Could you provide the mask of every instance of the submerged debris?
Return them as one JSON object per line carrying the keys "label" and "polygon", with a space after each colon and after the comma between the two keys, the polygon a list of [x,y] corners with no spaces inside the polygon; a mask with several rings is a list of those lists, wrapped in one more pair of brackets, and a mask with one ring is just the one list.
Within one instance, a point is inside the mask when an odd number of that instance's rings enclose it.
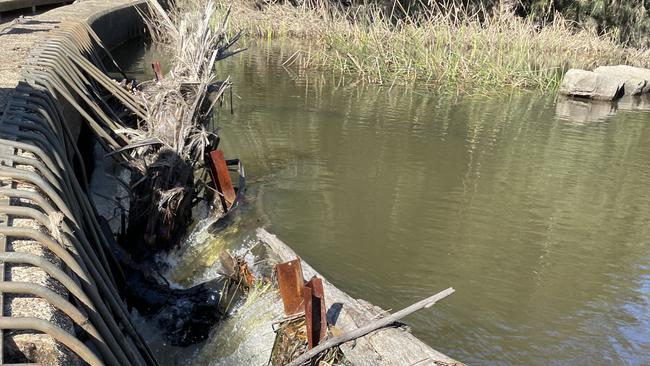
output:
{"label": "submerged debris", "polygon": [[238,283],[238,285],[242,286],[248,289],[252,287],[254,283],[254,279],[247,262],[242,256],[234,257],[226,250],[224,250],[220,253],[219,258],[223,271],[224,276]]}

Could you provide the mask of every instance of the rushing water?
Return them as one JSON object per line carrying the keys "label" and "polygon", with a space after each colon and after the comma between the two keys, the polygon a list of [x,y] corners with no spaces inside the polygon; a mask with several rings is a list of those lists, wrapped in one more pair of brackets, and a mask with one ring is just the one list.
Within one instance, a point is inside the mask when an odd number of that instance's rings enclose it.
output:
{"label": "rushing water", "polygon": [[220,64],[222,74],[230,74],[234,83],[234,116],[227,107],[220,110],[217,121],[226,155],[244,160],[249,181],[247,226],[266,225],[341,289],[388,309],[398,309],[451,285],[458,292],[429,310],[420,311],[406,319],[414,333],[433,347],[469,364],[540,365],[650,365],[650,149],[650,115],[643,101],[631,100],[616,106],[582,104],[526,93],[495,97],[452,97],[421,89],[369,86],[329,75],[302,73],[281,64],[293,53],[280,47],[254,47],[243,55]]}

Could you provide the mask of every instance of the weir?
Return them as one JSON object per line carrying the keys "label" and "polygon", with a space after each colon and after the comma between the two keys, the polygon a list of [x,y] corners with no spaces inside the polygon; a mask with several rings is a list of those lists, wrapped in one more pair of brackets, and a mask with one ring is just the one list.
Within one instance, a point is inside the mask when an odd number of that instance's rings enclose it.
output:
{"label": "weir", "polygon": [[[107,102],[106,95],[131,113],[142,117],[145,112],[126,90],[110,79],[104,61],[112,61],[108,50],[142,33],[144,26],[137,7],[144,7],[145,1],[111,1],[88,0],[51,11],[36,17],[18,19],[2,30],[0,48],[8,62],[0,74],[2,113],[0,117],[0,346],[0,364],[29,363],[52,365],[158,365],[157,361],[130,316],[120,288],[132,273],[122,273],[111,246],[113,239],[89,197],[93,158],[86,145],[92,132],[107,151],[118,151],[129,140],[116,132],[120,127],[118,114]],[[403,329],[391,328],[374,333],[372,338],[359,338],[356,348],[345,344],[341,349],[355,365],[398,365],[407,360],[409,364],[432,365],[457,364],[454,360],[434,350]],[[338,327],[345,332],[353,332],[384,312],[360,300],[354,300],[325,280],[326,293],[338,306]],[[263,229],[257,232],[257,240],[264,245],[274,263],[295,259],[296,253]],[[305,264],[308,276],[319,274]],[[261,324],[270,328],[271,322]]]}
{"label": "weir", "polygon": [[102,124],[111,122],[97,105],[101,100],[94,86],[110,87],[101,59],[105,57],[105,50],[141,33],[143,26],[135,7],[143,3],[136,1],[86,1],[31,18],[17,20],[3,30],[3,53],[12,68],[2,72],[4,106],[0,122],[2,197],[0,211],[3,216],[2,227],[0,282],[2,316],[0,322],[3,364],[33,362],[43,364],[70,364],[155,365],[156,361],[132,323],[125,305],[118,293],[106,239],[87,195],[88,179],[83,155],[77,146],[84,122],[100,135],[106,133]]}

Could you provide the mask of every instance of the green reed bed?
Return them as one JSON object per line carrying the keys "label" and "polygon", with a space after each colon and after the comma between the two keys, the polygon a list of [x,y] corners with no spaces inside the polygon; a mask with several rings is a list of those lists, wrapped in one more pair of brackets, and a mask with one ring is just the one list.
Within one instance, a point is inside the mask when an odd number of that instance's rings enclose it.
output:
{"label": "green reed bed", "polygon": [[359,6],[344,10],[327,4],[294,7],[288,4],[268,4],[260,7],[251,1],[219,1],[222,13],[232,6],[231,29],[243,29],[249,36],[265,39],[299,39],[296,52],[284,63],[306,68],[324,68],[355,74],[367,81],[388,84],[421,81],[440,86],[453,84],[463,89],[488,89],[508,86],[552,90],[558,86],[564,70],[571,67],[590,69],[599,65],[624,63],[639,66],[649,66],[649,51],[623,47],[607,35],[598,35],[589,29],[579,28],[557,16],[553,23],[542,26],[532,21],[504,13],[489,14],[485,12],[471,14],[461,8],[449,7],[425,11],[414,17],[405,17],[398,21],[391,21],[387,11],[375,6]]}

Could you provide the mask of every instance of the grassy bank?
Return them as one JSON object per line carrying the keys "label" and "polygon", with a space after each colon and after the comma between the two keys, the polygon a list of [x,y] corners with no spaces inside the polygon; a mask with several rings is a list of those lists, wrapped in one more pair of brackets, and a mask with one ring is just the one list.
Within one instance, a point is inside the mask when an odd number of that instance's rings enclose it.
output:
{"label": "grassy bank", "polygon": [[397,22],[389,22],[386,12],[375,6],[363,6],[342,10],[327,4],[313,7],[274,4],[264,6],[261,11],[252,1],[234,1],[219,0],[222,13],[232,5],[231,29],[243,29],[249,36],[264,39],[300,39],[296,52],[286,63],[305,68],[321,68],[355,74],[367,81],[388,84],[419,81],[441,86],[452,84],[464,90],[479,89],[492,89],[507,86],[552,90],[557,87],[564,70],[570,67],[589,69],[599,65],[623,63],[647,67],[650,61],[649,51],[623,47],[607,35],[601,36],[587,29],[579,29],[557,16],[553,22],[542,27],[532,21],[506,14],[487,15],[483,13],[470,14],[459,8],[421,12],[417,18],[406,18]]}

